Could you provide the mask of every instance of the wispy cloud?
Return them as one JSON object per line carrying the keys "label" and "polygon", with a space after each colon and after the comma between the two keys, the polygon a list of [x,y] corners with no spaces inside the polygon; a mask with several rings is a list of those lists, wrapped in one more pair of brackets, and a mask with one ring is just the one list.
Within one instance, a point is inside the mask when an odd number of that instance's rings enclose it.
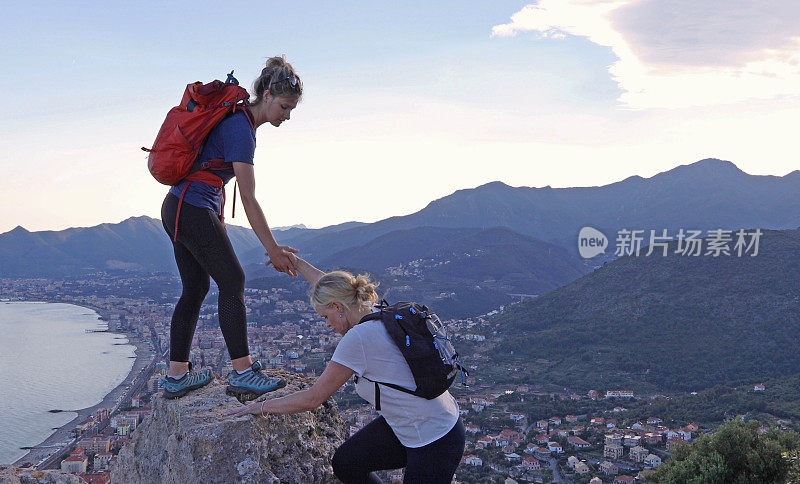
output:
{"label": "wispy cloud", "polygon": [[541,0],[513,14],[508,23],[493,27],[493,36],[513,36],[521,32],[536,32],[542,38],[584,37],[594,44],[610,48],[618,59],[607,70],[623,91],[619,99],[625,105],[634,109],[703,106],[732,103],[753,99],[766,99],[798,95],[800,83],[800,3],[795,0],[767,0],[756,2],[749,0],[729,0],[722,2],[706,0]]}

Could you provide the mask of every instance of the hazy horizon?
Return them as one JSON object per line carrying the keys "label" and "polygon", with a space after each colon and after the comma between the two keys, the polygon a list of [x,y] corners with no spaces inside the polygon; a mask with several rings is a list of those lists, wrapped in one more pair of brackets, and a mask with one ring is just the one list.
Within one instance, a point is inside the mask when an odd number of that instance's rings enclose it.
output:
{"label": "hazy horizon", "polygon": [[[413,212],[398,214],[390,214],[375,220],[344,220],[325,225],[317,226],[313,226],[301,222],[280,226],[272,226],[272,230],[282,230],[294,227],[301,226],[308,229],[317,229],[347,223],[372,223],[389,218],[408,215],[417,212]],[[106,223],[113,224],[117,224],[129,219],[143,216],[160,220],[159,216],[154,217],[148,214],[132,214],[118,220],[110,221],[106,220],[93,225],[79,226],[66,226],[57,228],[31,229],[22,224],[19,224],[4,231],[0,231],[0,235],[14,229],[19,226],[31,232],[42,231],[57,231],[72,228],[86,228]],[[245,215],[241,215],[241,218],[226,218],[226,224],[249,228]],[[603,185],[552,187],[553,189],[574,188],[601,187],[620,182],[635,175],[630,175]],[[457,188],[456,191],[474,189],[487,184],[501,182],[497,179],[474,187],[469,187]],[[783,175],[756,175],[745,172],[737,166],[738,169],[747,175],[758,176],[773,176],[782,177],[799,170],[795,170]],[[716,158],[707,158],[689,163],[680,164],[675,167],[691,165],[702,161],[713,160]],[[520,185],[505,184],[513,188],[545,188],[543,187],[532,187]],[[729,162],[736,166],[736,163],[730,160],[720,160],[718,161]],[[427,202],[423,207],[434,201],[439,199],[435,199]],[[642,177],[646,179],[653,177]],[[453,195],[452,193],[444,196]]]}

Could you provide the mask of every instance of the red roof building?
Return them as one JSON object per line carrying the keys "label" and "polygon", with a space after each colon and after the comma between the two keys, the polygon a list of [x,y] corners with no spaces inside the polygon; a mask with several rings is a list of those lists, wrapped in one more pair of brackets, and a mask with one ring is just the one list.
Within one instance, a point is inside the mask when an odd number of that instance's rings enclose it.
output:
{"label": "red roof building", "polygon": [[576,436],[568,436],[567,440],[569,444],[576,448],[586,448],[591,446],[592,445],[588,442]]}

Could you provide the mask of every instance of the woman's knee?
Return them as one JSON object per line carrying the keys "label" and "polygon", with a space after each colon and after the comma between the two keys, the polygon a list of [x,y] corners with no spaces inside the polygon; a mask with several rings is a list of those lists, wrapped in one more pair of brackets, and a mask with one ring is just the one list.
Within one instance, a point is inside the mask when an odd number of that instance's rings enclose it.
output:
{"label": "woman's knee", "polygon": [[338,479],[344,481],[351,476],[353,471],[352,458],[348,451],[346,442],[344,443],[334,453],[331,463],[334,473]]}
{"label": "woman's knee", "polygon": [[405,474],[406,482],[450,483],[463,455],[465,440],[465,429],[460,418],[447,434],[436,441],[423,447],[408,450],[408,463]]}
{"label": "woman's knee", "polygon": [[210,281],[207,279],[202,279],[189,284],[184,283],[181,297],[194,301],[202,302],[206,296],[210,289]]}
{"label": "woman's knee", "polygon": [[243,296],[245,285],[245,273],[239,264],[226,268],[225,273],[219,277],[215,278],[215,281],[219,288],[220,293],[231,297]]}
{"label": "woman's knee", "polygon": [[335,452],[331,462],[335,476],[343,482],[367,482],[370,474],[370,469],[367,469],[364,463],[363,455],[359,456],[357,446],[352,445],[352,442],[348,440],[343,443]]}

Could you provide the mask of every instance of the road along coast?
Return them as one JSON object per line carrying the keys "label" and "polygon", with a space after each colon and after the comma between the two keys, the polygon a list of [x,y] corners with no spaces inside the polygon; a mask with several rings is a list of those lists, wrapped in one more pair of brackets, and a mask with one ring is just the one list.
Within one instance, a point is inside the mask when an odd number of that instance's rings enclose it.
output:
{"label": "road along coast", "polygon": [[[72,432],[78,425],[102,407],[112,410],[117,409],[125,402],[121,401],[139,374],[152,363],[155,356],[149,341],[141,338],[131,333],[115,333],[128,338],[128,343],[136,347],[134,364],[125,379],[109,393],[96,405],[78,410],[66,409],[58,409],[65,411],[76,412],[76,416],[71,421],[59,428],[44,441],[30,448],[27,454],[17,460],[12,464],[18,467],[28,464],[42,468],[51,468],[59,464],[60,458],[77,440]],[[101,310],[97,308],[90,308],[101,314]]]}

